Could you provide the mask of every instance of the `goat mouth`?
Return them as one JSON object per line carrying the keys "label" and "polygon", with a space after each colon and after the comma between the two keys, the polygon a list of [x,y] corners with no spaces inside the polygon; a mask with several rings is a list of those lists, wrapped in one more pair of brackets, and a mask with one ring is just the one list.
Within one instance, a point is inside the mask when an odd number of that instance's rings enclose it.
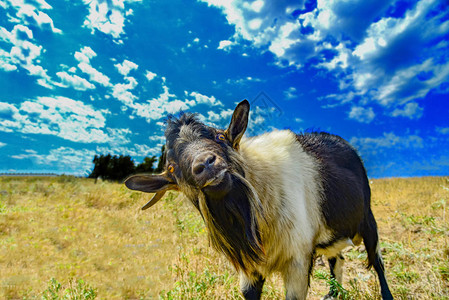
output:
{"label": "goat mouth", "polygon": [[209,186],[211,187],[219,185],[223,180],[227,172],[227,169],[223,169],[213,177],[211,179],[207,180],[205,184],[204,184],[202,188],[208,187]]}

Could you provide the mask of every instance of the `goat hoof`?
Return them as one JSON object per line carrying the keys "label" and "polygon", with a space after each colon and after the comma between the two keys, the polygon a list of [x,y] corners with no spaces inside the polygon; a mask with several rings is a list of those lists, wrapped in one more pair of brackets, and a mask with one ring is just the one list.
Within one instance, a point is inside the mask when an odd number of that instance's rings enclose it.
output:
{"label": "goat hoof", "polygon": [[330,294],[328,294],[324,296],[321,300],[331,300],[338,299]]}

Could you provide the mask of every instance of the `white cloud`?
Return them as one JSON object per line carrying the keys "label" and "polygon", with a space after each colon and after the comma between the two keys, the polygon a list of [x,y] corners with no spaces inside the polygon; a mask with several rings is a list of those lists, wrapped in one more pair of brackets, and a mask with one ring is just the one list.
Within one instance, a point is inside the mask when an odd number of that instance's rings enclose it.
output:
{"label": "white cloud", "polygon": [[[415,99],[424,98],[429,91],[449,81],[449,63],[442,65],[438,63],[445,54],[440,48],[438,43],[434,45],[433,41],[449,31],[449,21],[440,23],[438,14],[433,18],[427,19],[427,14],[436,7],[436,1],[421,1],[412,9],[406,12],[405,17],[395,18],[384,18],[368,26],[366,30],[366,36],[350,55],[352,71],[348,77],[343,77],[342,81],[351,82],[350,86],[342,91],[349,93],[354,93],[358,95],[366,95],[389,111],[391,116],[402,116],[410,118],[420,118],[423,110],[416,104]],[[420,74],[427,74],[428,78],[420,79]],[[428,59],[422,60],[427,55]]]}
{"label": "white cloud", "polygon": [[81,51],[76,51],[74,55],[75,59],[79,62],[77,66],[81,71],[89,76],[89,80],[100,84],[106,87],[110,87],[111,85],[109,77],[104,74],[96,69],[91,65],[91,59],[97,56],[96,52],[89,47],[85,46],[79,50]]}
{"label": "white cloud", "polygon": [[153,144],[156,143],[155,146],[159,148],[161,148],[165,143],[166,139],[163,133],[159,134],[161,135],[156,135],[156,132],[154,132],[153,135],[148,137],[149,141],[153,143]]}
{"label": "white cloud", "polygon": [[372,151],[379,148],[424,148],[424,140],[420,136],[416,135],[412,135],[398,136],[392,132],[388,133],[384,133],[383,136],[373,138],[371,137],[364,137],[360,138],[358,137],[354,137],[349,141],[353,145],[358,149],[362,151]]}
{"label": "white cloud", "polygon": [[150,71],[146,71],[146,74],[145,75],[148,80],[149,81],[153,80],[157,75],[157,74]]}
{"label": "white cloud", "polygon": [[104,74],[93,67],[90,60],[98,54],[89,47],[86,46],[75,52],[75,59],[79,62],[78,67],[81,71],[89,76],[89,80],[96,82],[106,87],[112,86],[109,81],[109,77]]}
{"label": "white cloud", "polygon": [[247,2],[241,1],[202,0],[202,1],[222,9],[229,23],[235,26],[237,34],[244,39],[252,41],[257,47],[268,44],[277,34],[278,28],[293,18],[289,15],[296,9],[303,8],[304,1],[299,1],[294,4],[283,1],[268,0],[262,1],[255,1],[251,4]]}
{"label": "white cloud", "polygon": [[87,105],[79,101],[59,96],[54,98],[46,97],[40,97],[35,101],[26,101],[21,104],[20,111],[28,115],[28,119],[21,119],[23,126],[21,131],[25,133],[36,133],[53,134],[65,139],[77,142],[83,142],[87,143],[96,142],[103,142],[109,139],[107,135],[100,129],[105,126],[105,119],[102,113]]}
{"label": "white cloud", "polygon": [[221,110],[208,111],[207,113],[207,117],[203,116],[205,115],[200,115],[200,120],[207,125],[212,127],[219,128],[223,128],[227,127],[230,122],[232,114],[233,114],[234,110],[230,109],[219,109]]}
{"label": "white cloud", "polygon": [[135,70],[138,69],[138,65],[133,62],[130,61],[125,59],[122,64],[115,64],[114,66],[117,68],[118,72],[124,76],[127,76],[131,70]]}
{"label": "white cloud", "polygon": [[84,0],[83,3],[89,6],[89,14],[86,18],[84,22],[84,26],[91,29],[93,34],[96,29],[106,34],[109,34],[115,38],[118,38],[123,32],[124,23],[125,19],[123,13],[124,13],[123,8],[119,7],[117,8],[112,5],[110,6],[107,1],[89,0]]}
{"label": "white cloud", "polygon": [[43,67],[39,65],[40,61],[39,57],[40,57],[43,47],[35,44],[32,42],[33,38],[33,32],[26,26],[18,24],[10,32],[4,28],[0,26],[0,40],[2,40],[8,44],[11,44],[10,52],[0,49],[0,68],[6,71],[14,71],[19,67],[20,67],[28,71],[29,75],[37,77],[37,83],[45,87],[52,89],[53,87],[51,78],[47,75],[47,71]]}
{"label": "white cloud", "polygon": [[[374,96],[378,99],[379,103],[385,106],[397,104],[403,105],[403,104],[417,99],[424,98],[429,91],[434,88],[445,82],[449,82],[449,62],[444,65],[438,65],[433,57],[419,64],[404,68],[391,75],[384,75],[388,78],[381,77],[380,75],[374,76],[374,82],[382,81],[382,82],[377,90],[372,92]],[[433,77],[423,80],[418,77],[422,74],[429,74]]]}
{"label": "white cloud", "polygon": [[414,119],[419,118],[422,116],[423,110],[416,102],[410,102],[405,104],[402,108],[397,108],[392,112],[392,116],[398,117],[397,116],[407,117],[411,119]]}
{"label": "white cloud", "polygon": [[11,60],[17,64],[21,64],[24,68],[28,69],[36,66],[32,64],[40,55],[42,50],[42,46],[38,46],[28,41],[22,41],[16,40],[15,45],[11,48],[10,55]]}
{"label": "white cloud", "polygon": [[94,85],[87,81],[87,80],[76,75],[72,75],[67,73],[68,72],[57,72],[56,75],[60,78],[61,82],[61,86],[66,87],[73,87],[74,89],[84,91],[90,89],[94,89],[95,87]]}
{"label": "white cloud", "polygon": [[297,98],[297,89],[294,87],[289,87],[288,89],[284,91],[284,95],[287,101],[288,100],[289,100]]}
{"label": "white cloud", "polygon": [[437,132],[444,135],[448,135],[449,133],[449,127],[436,127],[435,131],[436,129],[436,133]]}
{"label": "white cloud", "polygon": [[0,69],[5,71],[8,72],[14,71],[17,70],[17,66],[8,62],[9,58],[7,55],[3,55],[6,53],[4,51],[0,49]]}
{"label": "white cloud", "polygon": [[42,29],[46,28],[44,27],[48,27],[55,33],[62,33],[62,31],[54,26],[53,20],[45,13],[41,11],[37,12],[35,10],[31,11],[24,7],[23,7],[18,11],[17,16],[23,20],[25,20],[31,18],[34,20],[35,24],[39,26]]}
{"label": "white cloud", "polygon": [[[195,106],[200,105],[204,105],[216,107],[223,107],[223,103],[213,96],[207,96],[197,92],[184,92],[184,97],[180,98],[170,92],[165,77],[161,77],[156,81],[161,83],[162,92],[157,96],[145,101],[143,101],[131,91],[137,86],[137,81],[132,77],[124,77],[128,82],[126,83],[116,84],[111,87],[112,96],[123,104],[122,111],[130,110],[129,118],[132,119],[137,116],[143,118],[149,123],[153,121],[157,121],[167,116],[167,114],[173,114],[190,109]],[[149,71],[146,71],[146,76],[148,80],[153,80],[157,75]],[[215,116],[210,115],[211,120],[216,120]],[[226,110],[221,112],[226,115]]]}
{"label": "white cloud", "polygon": [[176,99],[175,100],[166,102],[165,107],[166,112],[170,114],[172,114],[189,109],[190,105],[189,106],[189,101],[184,101]]}
{"label": "white cloud", "polygon": [[222,50],[229,50],[234,43],[232,41],[228,40],[223,40],[219,42],[219,45],[217,49]]}
{"label": "white cloud", "polygon": [[372,107],[368,107],[368,108],[357,106],[353,106],[350,111],[349,114],[349,118],[354,119],[360,122],[365,123],[369,123],[374,119],[375,115],[374,111],[373,111]]}
{"label": "white cloud", "polygon": [[0,148],[4,147],[5,145],[6,147],[6,144],[2,142],[0,142]]}
{"label": "white cloud", "polygon": [[249,76],[245,77],[236,79],[230,79],[230,78],[226,80],[226,83],[231,84],[235,84],[240,85],[247,84],[251,82],[265,82],[262,79]]}
{"label": "white cloud", "polygon": [[18,114],[18,109],[13,105],[8,103],[2,102],[0,102],[0,131],[9,132],[11,132],[15,129],[19,127],[19,125],[16,121],[15,119],[17,118]]}
{"label": "white cloud", "polygon": [[124,32],[125,21],[125,17],[132,16],[132,9],[125,10],[125,5],[135,2],[141,2],[141,0],[138,1],[134,0],[115,0],[111,1],[101,0],[82,0],[88,7],[89,14],[85,17],[84,26],[92,30],[92,34],[97,30],[112,36],[114,39],[118,39]]}
{"label": "white cloud", "polygon": [[151,147],[145,144],[141,145],[142,144],[135,144],[131,147],[117,146],[100,146],[96,148],[96,153],[102,153],[104,154],[109,153],[112,155],[129,155],[132,157],[143,157],[157,155],[155,156],[160,156],[160,147],[162,146],[156,145],[158,146]]}
{"label": "white cloud", "polygon": [[96,153],[95,151],[87,149],[75,149],[68,147],[60,147],[55,149],[51,149],[47,154],[39,154],[32,150],[29,151],[25,150],[23,154],[12,155],[11,158],[16,159],[30,159],[36,164],[44,166],[44,168],[53,172],[60,172],[65,174],[82,175],[86,175],[93,167],[92,160]]}
{"label": "white cloud", "polygon": [[2,118],[3,119],[9,119],[13,117],[14,113],[18,112],[17,111],[17,108],[13,105],[8,103],[2,102],[0,102],[0,115]]}
{"label": "white cloud", "polygon": [[210,106],[223,106],[223,103],[215,98],[214,96],[209,96],[203,95],[197,92],[192,92],[188,95],[191,97],[193,97],[196,104],[204,104]]}
{"label": "white cloud", "polygon": [[95,82],[96,82],[106,87],[111,86],[109,77],[104,74],[93,67],[89,64],[84,62],[82,62],[78,64],[78,68],[83,72],[89,76],[89,80]]}
{"label": "white cloud", "polygon": [[[386,110],[386,115],[419,118],[423,111],[416,106],[416,100],[424,98],[430,90],[438,90],[442,84],[449,82],[449,63],[447,63],[447,44],[446,37],[449,31],[449,22],[445,17],[445,11],[439,7],[440,0],[425,0],[409,3],[409,8],[402,14],[387,16],[388,11],[399,11],[401,3],[396,1],[358,0],[349,1],[319,0],[315,9],[305,13],[298,13],[297,18],[292,15],[293,10],[304,9],[304,1],[299,1],[294,4],[284,1],[269,0],[248,2],[241,1],[201,0],[222,10],[229,24],[234,25],[236,33],[232,38],[237,44],[242,40],[250,41],[254,47],[274,53],[280,66],[294,66],[300,69],[306,62],[312,62],[316,68],[326,68],[339,84],[343,102],[350,98],[354,102],[351,107],[363,105],[367,100]],[[224,49],[233,43],[228,40],[218,47]],[[369,120],[372,113],[365,111],[364,120]],[[355,115],[358,111],[352,109],[350,114]]]}
{"label": "white cloud", "polygon": [[[301,26],[291,15],[293,11],[304,8],[304,1],[298,1],[294,3],[286,1],[267,0],[263,1],[255,1],[251,3],[239,1],[201,0],[211,5],[220,8],[224,13],[229,23],[235,26],[236,34],[233,38],[237,42],[232,42],[228,40],[221,41],[218,49],[228,49],[238,43],[240,39],[248,40],[256,47],[267,48],[278,57],[283,59],[289,56],[289,49],[294,45],[302,47],[306,46],[312,53],[315,49],[309,49],[311,45],[304,45],[307,41],[304,39],[299,40],[300,36],[299,30]],[[297,57],[302,57],[301,53],[295,49],[297,53]]]}
{"label": "white cloud", "polygon": [[[416,107],[413,101],[424,97],[432,89],[436,88],[443,83],[449,81],[449,64],[440,64],[441,59],[445,56],[445,51],[440,48],[439,44],[433,42],[449,31],[449,21],[439,22],[440,12],[436,11],[437,16],[428,20],[427,16],[438,4],[434,1],[419,1],[414,8],[408,11],[403,18],[384,18],[375,23],[371,24],[367,30],[367,36],[361,44],[356,47],[353,53],[358,68],[351,74],[351,78],[356,84],[356,92],[360,94],[369,93],[381,105],[395,108],[396,104],[403,106],[410,102],[408,108]],[[419,118],[422,110],[415,110],[416,114],[405,115],[412,118]],[[404,113],[398,113],[400,109],[394,109],[393,116],[404,116]],[[357,84],[359,78],[366,78],[363,83]],[[428,74],[427,78],[420,79],[420,74]]]}
{"label": "white cloud", "polygon": [[276,55],[279,59],[283,59],[289,62],[289,65],[297,65],[298,67],[302,65],[304,61],[311,57],[312,53],[314,53],[315,48],[314,42],[307,39],[298,37],[298,33],[301,27],[299,23],[292,23],[288,22],[281,26],[280,25],[277,35],[273,37],[273,39],[269,46],[269,50]]}
{"label": "white cloud", "polygon": [[39,6],[40,9],[52,9],[52,6],[48,4],[45,0],[35,0],[35,1]]}
{"label": "white cloud", "polygon": [[311,13],[317,19],[313,20],[307,19],[313,23],[314,27],[327,34],[330,34],[340,39],[344,38],[341,36],[346,35],[358,43],[363,37],[366,30],[372,22],[383,15],[386,11],[391,3],[391,1],[367,0],[344,1],[328,0],[322,0],[317,2],[317,9]]}
{"label": "white cloud", "polygon": [[28,100],[21,103],[19,107],[5,103],[0,103],[0,113],[6,116],[0,123],[0,130],[5,132],[15,131],[34,134],[45,134],[54,135],[67,140],[84,143],[105,143],[114,142],[113,138],[106,134],[104,130],[106,120],[104,116],[107,112],[94,109],[92,106],[84,104],[83,102],[64,97],[59,96],[55,97],[39,97],[35,100]]}
{"label": "white cloud", "polygon": [[[405,133],[401,134],[390,132],[384,132],[381,136],[367,137],[354,137],[350,139],[350,143],[360,152],[365,161],[365,165],[371,176],[403,176],[412,174],[416,176],[430,175],[438,173],[444,175],[445,167],[448,163],[448,158],[445,152],[440,147],[446,143],[447,138],[443,136],[437,137],[426,134],[422,137],[417,133],[409,133],[407,129]],[[424,155],[428,158],[423,160]]]}
{"label": "white cloud", "polygon": [[255,135],[259,134],[276,129],[277,123],[280,119],[278,118],[281,116],[282,112],[278,110],[279,109],[267,103],[263,103],[261,107],[253,104],[249,116],[250,121],[246,132],[250,135]]}
{"label": "white cloud", "polygon": [[130,141],[129,136],[133,134],[132,133],[130,129],[126,128],[107,128],[108,135],[110,138],[110,142],[108,143],[112,146],[125,145],[129,143],[130,143]]}
{"label": "white cloud", "polygon": [[112,96],[124,104],[125,108],[130,108],[133,115],[145,118],[147,122],[158,120],[164,117],[168,114],[173,114],[183,110],[187,110],[191,107],[196,105],[195,100],[183,100],[176,99],[176,95],[170,93],[168,88],[165,84],[165,78],[162,76],[162,88],[163,92],[156,97],[143,102],[137,102],[138,98],[130,90],[134,88],[137,83],[134,78],[130,77],[125,78],[130,81],[126,84],[117,84],[112,87]]}
{"label": "white cloud", "polygon": [[128,77],[130,76],[126,77],[125,76],[125,80],[129,83],[126,84],[126,89],[131,89],[129,90],[135,89],[135,88],[138,84],[137,80],[133,77]]}
{"label": "white cloud", "polygon": [[79,62],[90,63],[90,59],[96,56],[97,56],[96,52],[91,49],[90,47],[86,46],[84,46],[84,47],[79,50],[81,51],[76,51],[74,55],[75,59]]}
{"label": "white cloud", "polygon": [[12,7],[15,11],[15,17],[17,18],[12,18],[12,16],[9,16],[9,20],[26,25],[38,26],[40,29],[44,30],[48,29],[55,33],[61,34],[63,32],[54,26],[54,22],[53,21],[48,14],[45,13],[41,10],[48,10],[53,8],[49,4],[42,0],[35,1],[36,6],[31,4],[27,1],[21,0],[10,1],[4,2],[4,8]]}
{"label": "white cloud", "polygon": [[133,89],[137,86],[137,82],[134,78],[130,77],[126,77],[126,78],[129,82],[125,84],[116,84],[112,86],[112,96],[120,101],[128,107],[133,107],[134,105],[134,101],[138,98],[129,91]]}

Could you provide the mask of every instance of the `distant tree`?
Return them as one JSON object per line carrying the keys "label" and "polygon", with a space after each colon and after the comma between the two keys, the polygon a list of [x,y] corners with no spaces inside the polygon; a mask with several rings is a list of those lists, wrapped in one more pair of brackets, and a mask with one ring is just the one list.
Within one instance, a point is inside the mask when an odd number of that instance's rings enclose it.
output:
{"label": "distant tree", "polygon": [[157,160],[156,156],[151,156],[153,157],[145,157],[143,162],[136,167],[135,172],[138,173],[152,173],[154,172],[154,168],[153,166],[154,164]]}
{"label": "distant tree", "polygon": [[101,156],[95,155],[95,156],[93,160],[94,165],[94,169],[93,170],[89,176],[89,178],[94,178],[96,179],[100,177],[104,179],[109,179],[106,177],[108,177],[111,159],[112,158],[110,154],[106,155],[99,155]]}
{"label": "distant tree", "polygon": [[165,163],[165,148],[165,144],[164,144],[161,149],[161,154],[159,158],[157,168],[155,170],[156,173],[161,173],[163,170]]}
{"label": "distant tree", "polygon": [[100,177],[106,180],[111,180],[120,181],[124,179],[135,172],[135,166],[130,156],[122,156],[124,155],[116,156],[111,156],[111,154],[106,155],[95,155],[93,161],[94,165],[94,169],[88,177],[96,179]]}
{"label": "distant tree", "polygon": [[[130,175],[136,173],[145,173],[162,172],[165,161],[165,146],[162,146],[159,162],[157,156],[145,157],[142,163],[138,164],[137,167],[131,157],[122,155],[118,156],[109,154],[105,155],[95,155],[94,160],[93,158],[94,167],[92,171],[88,176],[90,178],[94,178],[96,179],[101,178],[105,180],[121,181]],[[153,168],[156,161],[158,161],[158,165],[156,169]]]}
{"label": "distant tree", "polygon": [[135,166],[130,156],[126,156],[120,155],[119,157],[115,156],[112,158],[111,163],[112,161],[110,173],[107,179],[113,180],[120,181],[124,179],[135,172]]}
{"label": "distant tree", "polygon": [[94,168],[90,174],[89,173],[88,178],[93,178],[98,179],[96,178],[100,177],[99,166],[99,156],[97,155],[95,155],[93,160],[92,161],[94,164]]}

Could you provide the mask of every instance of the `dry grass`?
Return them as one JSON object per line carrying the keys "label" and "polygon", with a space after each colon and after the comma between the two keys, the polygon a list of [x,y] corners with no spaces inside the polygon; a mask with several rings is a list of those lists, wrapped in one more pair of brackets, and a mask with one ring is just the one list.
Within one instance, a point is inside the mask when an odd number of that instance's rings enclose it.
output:
{"label": "dry grass", "polygon": [[[0,299],[42,299],[94,299],[96,293],[97,299],[239,299],[238,278],[226,260],[209,247],[204,226],[199,216],[190,205],[172,193],[150,210],[140,213],[139,208],[150,196],[127,190],[123,185],[103,182],[96,184],[90,180],[67,177],[49,178],[25,178],[3,177],[0,181]],[[449,179],[440,177],[372,180],[373,208],[378,223],[387,275],[394,296],[398,299],[449,299],[449,260],[447,203],[449,198]],[[346,259],[342,297],[350,299],[380,299],[375,271],[364,269],[365,255],[361,246],[345,251]],[[317,260],[309,294],[309,299],[318,299],[328,292],[327,266]],[[284,293],[279,275],[267,279],[264,291],[264,299],[283,298]]]}

